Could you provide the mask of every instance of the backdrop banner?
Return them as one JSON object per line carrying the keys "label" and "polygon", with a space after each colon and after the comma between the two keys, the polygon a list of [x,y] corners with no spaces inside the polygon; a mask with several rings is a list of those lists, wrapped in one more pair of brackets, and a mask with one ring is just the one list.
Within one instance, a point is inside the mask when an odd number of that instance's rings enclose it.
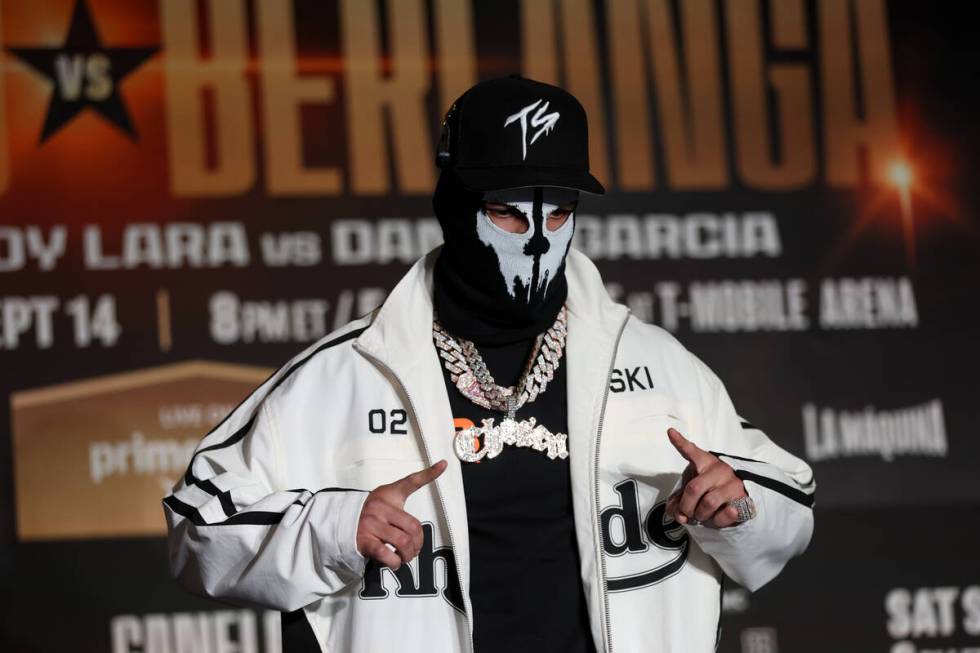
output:
{"label": "backdrop banner", "polygon": [[[378,305],[411,263],[442,241],[431,207],[440,119],[455,98],[475,81],[515,73],[566,87],[589,113],[591,168],[610,192],[580,201],[574,244],[598,264],[611,293],[640,317],[666,328],[722,377],[741,415],[814,467],[818,486],[815,537],[808,553],[755,595],[726,584],[720,651],[750,653],[810,651],[980,652],[980,483],[976,365],[980,360],[980,203],[973,180],[980,169],[980,61],[967,8],[881,0],[280,0],[0,0],[0,561],[0,648],[4,651],[274,652],[280,650],[278,613],[237,608],[190,596],[169,579],[161,498],[183,472],[196,442],[262,380],[308,344]],[[617,387],[647,382],[625,370]],[[516,122],[500,138],[523,138]]]}

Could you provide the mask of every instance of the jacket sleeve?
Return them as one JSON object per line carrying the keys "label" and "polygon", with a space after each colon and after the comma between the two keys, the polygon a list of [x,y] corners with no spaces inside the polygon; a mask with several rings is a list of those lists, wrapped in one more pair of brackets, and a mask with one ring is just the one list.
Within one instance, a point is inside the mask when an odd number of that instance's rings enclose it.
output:
{"label": "jacket sleeve", "polygon": [[277,376],[272,377],[199,443],[184,477],[163,501],[168,527],[170,573],[192,592],[242,604],[292,611],[342,589],[362,574],[365,561],[356,550],[355,537],[361,506],[368,492],[339,488],[283,489],[278,439],[273,410],[266,395],[277,386]]}
{"label": "jacket sleeve", "polygon": [[711,408],[707,411],[707,438],[701,445],[733,468],[737,477],[742,480],[757,509],[757,516],[738,525],[720,529],[701,526],[688,526],[688,532],[702,549],[714,558],[728,576],[752,592],[775,577],[791,558],[802,553],[810,541],[814,526],[813,513],[816,486],[812,470],[805,462],[789,453],[771,441],[764,432],[738,415],[722,382],[704,363],[695,358],[702,391]]}

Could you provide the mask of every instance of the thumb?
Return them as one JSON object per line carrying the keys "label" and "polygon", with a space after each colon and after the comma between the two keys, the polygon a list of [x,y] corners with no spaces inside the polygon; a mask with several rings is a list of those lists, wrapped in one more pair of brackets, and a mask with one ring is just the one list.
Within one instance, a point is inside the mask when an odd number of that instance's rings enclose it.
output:
{"label": "thumb", "polygon": [[448,465],[445,460],[441,460],[425,469],[421,470],[408,475],[391,484],[396,493],[403,502],[413,493],[439,477],[444,472]]}

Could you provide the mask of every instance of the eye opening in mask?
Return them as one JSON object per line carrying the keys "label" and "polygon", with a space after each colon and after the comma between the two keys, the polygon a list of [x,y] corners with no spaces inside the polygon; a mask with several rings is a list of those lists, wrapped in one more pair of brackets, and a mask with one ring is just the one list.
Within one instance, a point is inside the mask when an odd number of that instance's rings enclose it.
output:
{"label": "eye opening in mask", "polygon": [[481,210],[490,220],[494,225],[510,233],[522,234],[527,232],[530,227],[529,218],[521,211],[517,207],[502,202],[494,201],[484,201]]}
{"label": "eye opening in mask", "polygon": [[556,231],[566,224],[570,216],[575,210],[577,206],[577,201],[573,201],[557,206],[546,218],[546,228],[550,231]]}
{"label": "eye opening in mask", "polygon": [[[510,233],[521,234],[526,233],[530,227],[529,219],[526,214],[517,207],[500,201],[487,200],[482,203],[481,210],[497,227]],[[546,216],[546,227],[548,231],[556,231],[564,225],[577,206],[577,201],[571,201],[558,206]]]}

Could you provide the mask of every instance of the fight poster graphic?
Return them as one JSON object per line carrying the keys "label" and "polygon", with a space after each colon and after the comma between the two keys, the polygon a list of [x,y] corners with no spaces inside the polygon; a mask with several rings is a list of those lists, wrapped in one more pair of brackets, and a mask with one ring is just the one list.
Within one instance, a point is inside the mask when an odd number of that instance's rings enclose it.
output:
{"label": "fight poster graphic", "polygon": [[[3,650],[277,650],[276,616],[230,610],[186,595],[170,581],[160,500],[183,470],[195,443],[271,373],[313,342],[379,305],[409,265],[443,241],[431,204],[440,121],[459,94],[477,81],[514,73],[563,86],[579,98],[589,117],[591,170],[609,192],[601,198],[582,196],[572,244],[596,262],[613,297],[639,318],[660,325],[718,373],[743,416],[813,467],[817,481],[816,534],[810,551],[757,595],[727,587],[721,651],[958,650],[976,649],[976,578],[968,574],[978,536],[967,528],[979,502],[976,386],[980,227],[974,177],[980,164],[974,28],[965,9],[886,0],[384,0],[49,0],[0,0],[0,548],[0,595],[16,596],[1,624]],[[500,130],[530,157],[563,126],[553,107],[534,106]],[[56,584],[75,608],[57,630],[33,613]],[[642,372],[623,371],[616,384],[648,384]],[[853,590],[867,568],[875,571],[867,590]],[[817,624],[820,610],[840,628]]]}

